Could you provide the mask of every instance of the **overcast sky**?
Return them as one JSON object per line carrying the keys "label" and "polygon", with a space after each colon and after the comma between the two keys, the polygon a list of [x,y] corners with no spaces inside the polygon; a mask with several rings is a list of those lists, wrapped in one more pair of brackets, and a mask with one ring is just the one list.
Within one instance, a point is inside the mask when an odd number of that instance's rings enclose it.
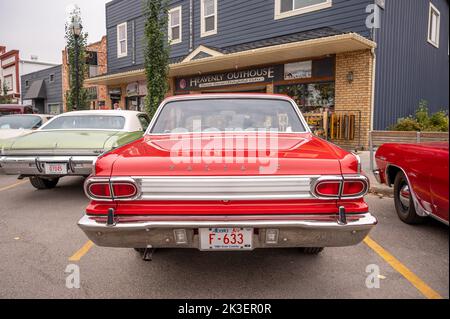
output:
{"label": "overcast sky", "polygon": [[89,34],[88,42],[95,42],[101,39],[102,36],[106,34],[105,23],[105,3],[111,0],[11,0],[13,1],[0,0],[0,45],[7,45],[7,50],[16,49],[20,50],[21,59],[30,59],[30,55],[37,55],[40,61],[57,63],[61,63],[61,52],[65,46],[64,29],[68,8],[76,4],[80,7],[83,20],[83,27]]}

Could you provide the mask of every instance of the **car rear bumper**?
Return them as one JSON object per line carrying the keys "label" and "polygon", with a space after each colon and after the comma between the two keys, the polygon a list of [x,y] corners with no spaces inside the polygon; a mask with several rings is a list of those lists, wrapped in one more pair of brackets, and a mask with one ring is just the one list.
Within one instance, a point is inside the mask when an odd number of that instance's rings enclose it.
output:
{"label": "car rear bumper", "polygon": [[94,161],[96,160],[97,156],[22,156],[0,156],[0,173],[8,175],[37,176],[46,176],[44,167],[45,163],[62,163],[67,165],[67,174],[61,175],[59,176],[88,176],[91,174]]}
{"label": "car rear bumper", "polygon": [[[267,216],[186,216],[118,217],[113,227],[106,224],[107,217],[94,217],[86,215],[79,221],[78,225],[93,242],[99,246],[108,247],[135,248],[190,248],[201,249],[198,228],[254,228],[253,248],[323,247],[339,247],[356,245],[362,241],[377,223],[377,219],[369,213],[364,214],[348,214],[346,223],[339,223],[337,215],[293,215],[285,216],[281,215]],[[177,245],[174,230],[185,229],[187,237],[187,243]],[[278,229],[278,243],[266,243],[266,232],[268,230]]]}

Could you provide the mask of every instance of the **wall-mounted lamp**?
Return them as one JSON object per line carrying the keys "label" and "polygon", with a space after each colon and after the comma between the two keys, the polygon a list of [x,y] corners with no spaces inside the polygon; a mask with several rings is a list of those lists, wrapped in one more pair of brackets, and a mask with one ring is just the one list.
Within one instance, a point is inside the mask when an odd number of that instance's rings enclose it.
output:
{"label": "wall-mounted lamp", "polygon": [[347,80],[350,85],[354,80],[354,73],[355,72],[351,71],[349,72],[348,72],[347,76]]}

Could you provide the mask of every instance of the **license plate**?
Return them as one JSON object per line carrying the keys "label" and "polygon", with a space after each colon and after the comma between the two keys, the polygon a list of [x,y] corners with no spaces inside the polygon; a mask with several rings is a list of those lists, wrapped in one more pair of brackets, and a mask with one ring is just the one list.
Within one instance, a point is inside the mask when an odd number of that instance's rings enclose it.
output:
{"label": "license plate", "polygon": [[67,164],[53,163],[45,163],[44,166],[45,170],[45,174],[50,175],[66,175],[67,173]]}
{"label": "license plate", "polygon": [[206,229],[200,229],[199,232],[200,238],[201,250],[252,250],[253,233],[253,229],[249,228],[208,228]]}

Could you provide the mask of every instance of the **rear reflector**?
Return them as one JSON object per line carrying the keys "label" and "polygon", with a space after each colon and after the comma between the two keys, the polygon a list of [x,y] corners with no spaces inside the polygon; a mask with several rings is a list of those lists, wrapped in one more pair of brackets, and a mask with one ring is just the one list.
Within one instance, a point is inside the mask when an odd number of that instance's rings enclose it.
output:
{"label": "rear reflector", "polygon": [[317,184],[315,189],[315,193],[320,196],[327,197],[338,197],[340,193],[340,190],[341,182],[337,181],[324,181]]}
{"label": "rear reflector", "polygon": [[101,199],[111,198],[111,194],[110,187],[109,183],[91,183],[88,188],[89,193],[92,197],[97,198],[103,198]]}
{"label": "rear reflector", "polygon": [[129,198],[134,197],[137,193],[137,191],[136,186],[130,183],[118,183],[116,182],[112,184],[114,198]]}

